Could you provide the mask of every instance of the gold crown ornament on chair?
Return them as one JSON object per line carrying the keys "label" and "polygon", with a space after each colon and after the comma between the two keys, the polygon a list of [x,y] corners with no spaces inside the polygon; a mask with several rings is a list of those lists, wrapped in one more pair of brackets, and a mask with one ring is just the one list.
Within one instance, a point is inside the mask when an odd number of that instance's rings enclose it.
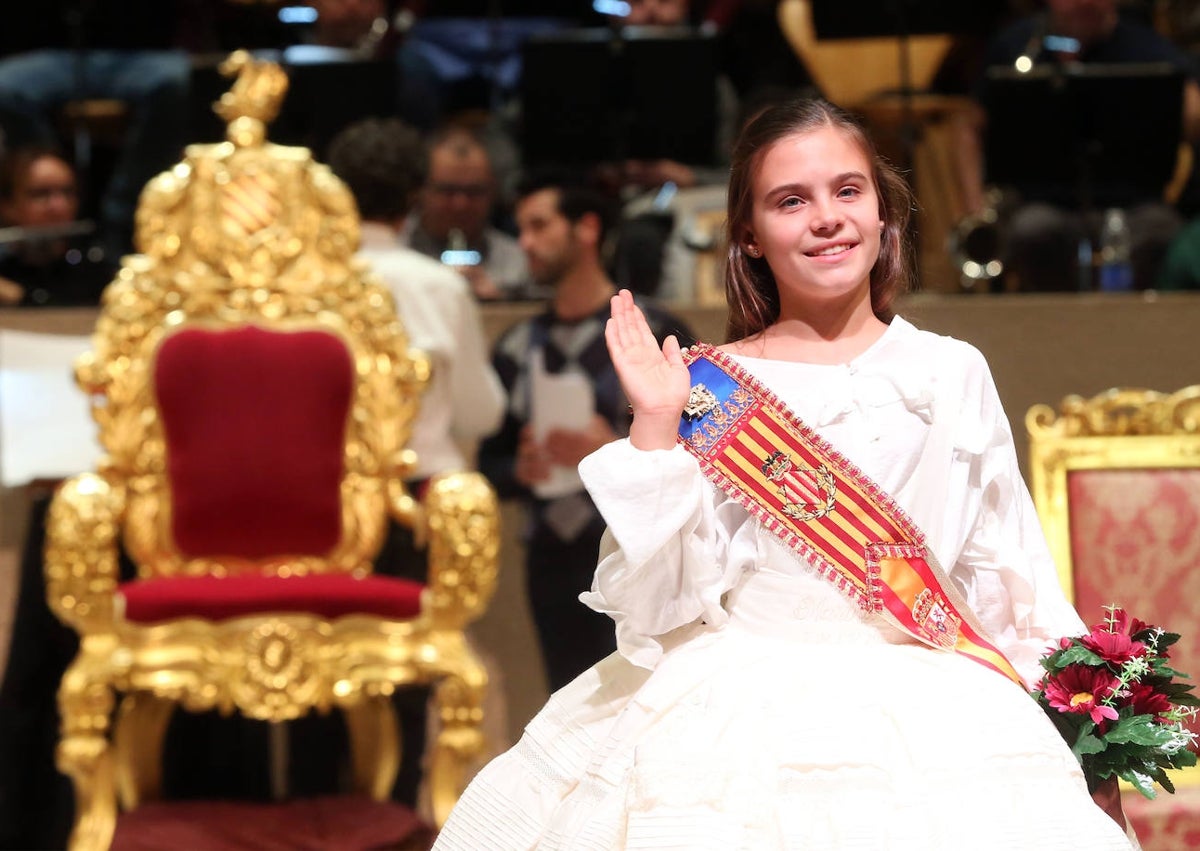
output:
{"label": "gold crown ornament on chair", "polygon": [[[500,543],[496,495],[478,473],[451,473],[432,478],[419,504],[404,485],[415,458],[406,445],[430,363],[410,348],[390,295],[355,255],[360,235],[355,202],[346,187],[306,149],[266,142],[266,125],[277,113],[288,82],[280,67],[238,52],[221,67],[238,78],[216,107],[229,126],[226,142],[188,146],[183,162],[152,180],[143,192],[136,218],[136,246],[106,291],[90,351],[76,365],[78,383],[90,396],[105,455],[97,470],[68,479],[54,497],[47,526],[46,577],[50,606],[83,640],[58,692],[63,724],[57,764],[76,784],[77,806],[71,849],[107,849],[121,812],[157,795],[162,736],[174,708],[231,712],[275,722],[337,707],[347,718],[357,789],[379,800],[388,797],[397,768],[399,745],[389,695],[411,684],[432,686],[439,728],[430,748],[428,779],[435,822],[445,819],[482,747],[482,708],[486,674],[462,630],[485,609],[495,585]],[[371,573],[391,517],[429,540],[426,584]],[[119,543],[137,567],[137,578],[123,583],[118,574]]]}

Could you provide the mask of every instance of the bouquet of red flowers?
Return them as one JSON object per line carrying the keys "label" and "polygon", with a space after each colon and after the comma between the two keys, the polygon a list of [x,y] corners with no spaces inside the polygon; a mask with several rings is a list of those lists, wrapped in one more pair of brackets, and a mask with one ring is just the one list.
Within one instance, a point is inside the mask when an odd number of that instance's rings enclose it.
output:
{"label": "bouquet of red flowers", "polygon": [[1196,736],[1184,724],[1196,714],[1200,699],[1190,693],[1194,686],[1175,681],[1186,676],[1170,668],[1168,649],[1180,636],[1129,617],[1118,607],[1105,607],[1105,621],[1092,627],[1087,635],[1061,639],[1059,648],[1049,653],[1040,661],[1046,672],[1033,693],[1068,743],[1091,783],[1116,776],[1126,780],[1148,798],[1155,797],[1154,782],[1173,794],[1174,788],[1165,770],[1197,765],[1197,755],[1192,749]]}

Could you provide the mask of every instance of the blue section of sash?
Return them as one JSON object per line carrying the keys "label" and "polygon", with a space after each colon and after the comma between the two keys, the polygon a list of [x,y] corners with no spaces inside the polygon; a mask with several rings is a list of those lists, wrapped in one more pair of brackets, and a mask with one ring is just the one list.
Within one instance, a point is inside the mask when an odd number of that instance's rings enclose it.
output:
{"label": "blue section of sash", "polygon": [[[702,383],[717,399],[723,405],[739,386],[738,382],[710,360],[700,357],[689,366],[692,387]],[[680,437],[687,441],[712,415],[707,413],[704,417],[693,420],[681,416],[679,432]]]}

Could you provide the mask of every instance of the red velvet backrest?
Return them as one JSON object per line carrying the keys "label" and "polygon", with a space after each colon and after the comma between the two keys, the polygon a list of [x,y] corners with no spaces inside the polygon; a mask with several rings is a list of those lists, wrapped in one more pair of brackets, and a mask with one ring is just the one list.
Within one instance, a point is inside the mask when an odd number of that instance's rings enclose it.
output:
{"label": "red velvet backrest", "polygon": [[[1103,605],[1119,604],[1133,616],[1181,634],[1181,640],[1170,652],[1177,669],[1200,680],[1200,469],[1072,470],[1068,475],[1068,498],[1076,608],[1089,625],[1101,621]],[[1200,724],[1192,723],[1191,728],[1200,732]]]}
{"label": "red velvet backrest", "polygon": [[354,386],[353,360],[343,341],[334,334],[318,331],[279,332],[248,326],[231,330],[183,329],[162,342],[155,364],[154,385],[166,442],[167,471],[171,496],[171,531],[176,547],[185,558],[241,557],[251,559],[280,555],[325,555],[338,543],[341,533],[340,482],[343,474],[345,430]]}

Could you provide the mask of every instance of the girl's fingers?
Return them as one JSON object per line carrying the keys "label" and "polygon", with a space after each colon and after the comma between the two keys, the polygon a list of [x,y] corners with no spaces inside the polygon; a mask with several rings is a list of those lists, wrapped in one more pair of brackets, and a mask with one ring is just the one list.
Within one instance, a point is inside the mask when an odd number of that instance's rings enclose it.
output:
{"label": "girl's fingers", "polygon": [[683,359],[680,346],[676,336],[672,334],[667,336],[663,343],[662,352],[668,363],[672,365],[683,365]]}

